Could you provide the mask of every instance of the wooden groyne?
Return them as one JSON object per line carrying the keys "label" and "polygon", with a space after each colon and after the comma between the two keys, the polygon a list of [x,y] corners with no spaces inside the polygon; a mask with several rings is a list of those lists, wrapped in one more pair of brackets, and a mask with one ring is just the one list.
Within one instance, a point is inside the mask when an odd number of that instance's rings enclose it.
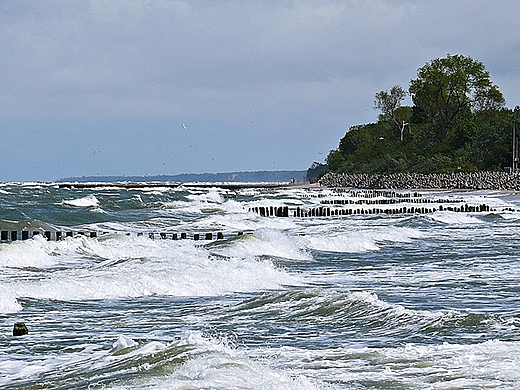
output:
{"label": "wooden groyne", "polygon": [[[446,211],[472,213],[473,212],[484,212],[497,211],[486,204],[474,205],[465,204],[458,206],[444,206],[442,204],[437,207],[427,206],[410,206],[386,208],[381,207],[369,208],[344,208],[316,207],[307,209],[298,207],[290,209],[288,206],[275,207],[271,206],[267,207],[253,207],[248,210],[264,217],[326,217],[352,215],[377,214],[426,214],[433,213],[437,211]],[[511,208],[506,211],[514,211]]]}
{"label": "wooden groyne", "polygon": [[97,238],[105,235],[114,234],[123,234],[127,236],[133,235],[139,237],[143,236],[150,239],[175,240],[193,240],[195,241],[204,240],[208,241],[223,240],[254,233],[251,231],[241,231],[230,233],[225,233],[220,231],[216,232],[196,232],[192,233],[182,232],[173,232],[169,231],[163,232],[139,232],[133,233],[84,231],[54,231],[39,229],[33,230],[0,230],[0,242],[12,242],[20,240],[27,240],[36,236],[43,236],[49,241],[60,241],[69,238],[82,237]]}
{"label": "wooden groyne", "polygon": [[[266,217],[272,216],[277,217],[324,217],[363,214],[426,214],[441,211],[466,212],[467,213],[496,211],[486,204],[466,204],[463,199],[450,197],[425,197],[419,192],[408,192],[388,190],[377,190],[373,189],[355,190],[343,188],[335,188],[331,190],[334,194],[320,192],[313,196],[318,199],[321,206],[308,208],[283,206],[257,206],[249,208],[249,211]],[[516,211],[509,208],[502,211]]]}

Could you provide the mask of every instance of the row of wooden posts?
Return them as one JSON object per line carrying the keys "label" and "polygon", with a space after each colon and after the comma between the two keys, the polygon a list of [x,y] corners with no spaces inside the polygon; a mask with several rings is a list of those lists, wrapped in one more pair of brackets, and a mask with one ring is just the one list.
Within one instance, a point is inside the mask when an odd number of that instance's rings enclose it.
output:
{"label": "row of wooden posts", "polygon": [[[407,199],[416,198],[421,198],[422,194],[418,192],[404,192],[404,193],[386,190],[367,190],[359,191],[347,189],[337,188],[331,189],[336,193],[342,195],[352,197],[373,198],[377,197],[396,198],[403,198]],[[328,197],[328,194],[318,194],[318,198]]]}
{"label": "row of wooden posts", "polygon": [[[2,230],[0,233],[0,242],[13,242],[19,240],[28,240],[28,239],[39,235],[43,235],[48,240],[60,241],[69,237],[79,237],[84,236],[92,238],[96,238],[101,235],[109,234],[109,232],[105,232],[99,233],[95,231],[86,232],[82,231],[72,232],[74,231],[68,231],[64,233],[60,231],[38,230],[31,231],[27,230],[18,231],[14,230],[10,231],[6,230]],[[147,233],[137,232],[136,236],[146,236],[151,239],[163,239],[180,240],[191,239],[195,241],[204,240],[223,240],[225,237],[223,232],[216,232],[194,233],[189,235],[185,232],[178,233],[168,232],[153,232]],[[233,236],[241,236],[245,234],[251,234],[251,232],[247,232],[240,231],[231,235]],[[131,233],[124,233],[129,237]]]}
{"label": "row of wooden posts", "polygon": [[[423,214],[432,213],[438,211],[469,212],[486,212],[493,211],[490,206],[485,204],[477,205],[470,205],[466,204],[458,206],[444,206],[441,204],[438,208],[420,207],[383,208],[337,208],[333,209],[328,207],[321,207],[306,209],[298,207],[291,212],[294,217],[325,217],[346,215],[361,214]],[[290,211],[288,206],[276,207],[270,206],[268,207],[253,207],[248,210],[266,217],[272,216],[277,217],[289,217]]]}
{"label": "row of wooden posts", "polygon": [[323,200],[320,202],[321,204],[342,205],[359,205],[363,204],[372,205],[383,205],[403,203],[426,204],[458,203],[462,203],[464,200],[433,199],[411,198],[412,199],[394,198],[387,199],[360,199],[356,200],[350,199],[337,199]]}

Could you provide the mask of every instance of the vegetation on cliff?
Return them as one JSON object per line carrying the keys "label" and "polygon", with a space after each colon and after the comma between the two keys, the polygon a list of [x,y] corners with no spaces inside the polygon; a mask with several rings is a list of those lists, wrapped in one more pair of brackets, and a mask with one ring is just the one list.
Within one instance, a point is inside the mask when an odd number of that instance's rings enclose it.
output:
{"label": "vegetation on cliff", "polygon": [[[330,151],[324,165],[312,164],[313,172],[362,173],[401,173],[405,172],[434,173],[464,172],[498,170],[512,165],[513,153],[512,149],[513,129],[518,124],[520,117],[520,108],[506,109],[504,97],[496,85],[492,83],[489,73],[481,62],[462,55],[447,55],[447,57],[432,60],[417,70],[417,78],[411,80],[407,91],[397,84],[388,91],[380,91],[375,94],[374,108],[380,111],[378,122],[352,126],[341,140],[337,149]],[[401,106],[408,92],[411,96],[412,106]]]}

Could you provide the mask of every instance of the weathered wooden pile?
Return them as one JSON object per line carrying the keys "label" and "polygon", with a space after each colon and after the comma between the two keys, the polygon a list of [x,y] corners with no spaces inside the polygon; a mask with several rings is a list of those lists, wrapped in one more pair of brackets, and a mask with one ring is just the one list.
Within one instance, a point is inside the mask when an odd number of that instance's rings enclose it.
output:
{"label": "weathered wooden pile", "polygon": [[289,206],[255,206],[248,210],[264,217],[290,217],[325,217],[349,215],[380,214],[425,214],[440,211],[467,212],[465,213],[495,211],[487,204],[467,204],[461,199],[444,197],[440,198],[424,198],[420,192],[400,192],[385,190],[369,190],[357,191],[341,188],[335,190],[335,196],[319,193],[314,197],[321,198],[320,206],[307,208],[298,206],[289,208]]}
{"label": "weathered wooden pile", "polygon": [[329,187],[335,187],[369,189],[458,189],[481,190],[520,190],[520,175],[503,172],[456,172],[458,173],[442,174],[400,173],[392,174],[349,174],[327,173],[318,181],[322,186]]}
{"label": "weathered wooden pile", "polygon": [[[49,241],[60,241],[68,238],[83,237],[96,238],[110,233],[108,232],[84,231],[68,231],[64,232],[39,229],[27,230],[16,231],[18,230],[0,230],[0,242],[12,242],[20,240],[27,240],[36,236],[42,236]],[[143,236],[153,239],[186,240],[186,239],[195,241],[204,240],[222,240],[230,238],[234,236],[239,236],[253,233],[250,231],[242,231],[228,233],[220,232],[195,232],[191,233],[183,232],[150,232],[146,233],[142,232],[132,233],[136,237]],[[129,237],[131,233],[123,233]]]}

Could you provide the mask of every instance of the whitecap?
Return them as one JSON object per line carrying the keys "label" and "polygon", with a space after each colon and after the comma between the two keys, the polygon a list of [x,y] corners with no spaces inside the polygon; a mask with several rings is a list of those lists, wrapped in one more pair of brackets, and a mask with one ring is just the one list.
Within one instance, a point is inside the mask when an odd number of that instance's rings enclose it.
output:
{"label": "whitecap", "polygon": [[113,343],[113,350],[116,352],[126,349],[134,347],[138,345],[138,343],[129,337],[124,335],[119,335],[118,339],[117,341]]}
{"label": "whitecap", "polygon": [[379,250],[380,248],[376,243],[373,236],[370,233],[356,232],[351,233],[345,232],[344,233],[331,236],[306,236],[301,238],[307,248],[321,251],[341,253],[354,253]]}
{"label": "whitecap", "polygon": [[86,196],[81,198],[75,199],[65,200],[64,199],[62,203],[68,205],[76,207],[94,207],[99,205],[99,200],[93,195],[88,195]]}
{"label": "whitecap", "polygon": [[[183,334],[179,341],[167,345],[163,353],[176,353],[180,350],[184,351],[182,363],[177,365],[167,376],[151,378],[144,375],[136,376],[123,385],[118,385],[109,387],[114,390],[147,388],[159,390],[164,389],[196,388],[205,389],[215,388],[238,389],[253,389],[310,390],[319,388],[315,382],[302,375],[293,375],[289,372],[274,367],[270,364],[263,363],[262,360],[249,357],[246,352],[233,347],[225,340],[208,337],[197,331],[188,331]],[[143,364],[140,369],[151,369],[153,365]],[[135,350],[134,354],[140,353],[144,354],[144,351]],[[149,353],[154,353],[153,348]]]}
{"label": "whitecap", "polygon": [[15,294],[8,286],[0,285],[0,313],[15,313],[21,311],[23,308],[18,302]]}
{"label": "whitecap", "polygon": [[210,189],[206,192],[199,194],[195,194],[187,195],[186,197],[191,200],[206,203],[213,203],[220,204],[224,202],[224,198],[223,195],[214,188],[213,188],[211,189]]}
{"label": "whitecap", "polygon": [[299,284],[298,279],[269,261],[262,261],[252,256],[243,257],[215,258],[206,248],[198,246],[192,241],[152,240],[142,237],[125,237],[98,240],[87,238],[69,240],[71,244],[56,249],[62,264],[75,262],[76,266],[57,270],[44,279],[32,280],[16,280],[10,281],[20,297],[30,297],[40,299],[56,299],[68,301],[73,300],[130,298],[148,296],[215,296],[239,292],[249,292],[280,288],[285,285]]}
{"label": "whitecap", "polygon": [[312,257],[304,250],[300,248],[300,238],[292,236],[280,231],[271,229],[259,229],[252,235],[246,235],[235,241],[230,245],[224,248],[217,250],[217,253],[231,257],[243,257],[247,258],[251,256],[270,256],[294,260],[312,260]]}
{"label": "whitecap", "polygon": [[0,246],[0,267],[19,268],[31,267],[38,268],[46,268],[55,265],[58,261],[55,250],[60,244],[56,242],[48,242],[42,235],[35,235],[31,240],[18,241],[6,244]]}
{"label": "whitecap", "polygon": [[450,211],[444,211],[438,212],[431,214],[432,219],[442,223],[449,224],[479,224],[483,223],[481,220],[473,216],[471,216],[465,213],[454,212]]}

